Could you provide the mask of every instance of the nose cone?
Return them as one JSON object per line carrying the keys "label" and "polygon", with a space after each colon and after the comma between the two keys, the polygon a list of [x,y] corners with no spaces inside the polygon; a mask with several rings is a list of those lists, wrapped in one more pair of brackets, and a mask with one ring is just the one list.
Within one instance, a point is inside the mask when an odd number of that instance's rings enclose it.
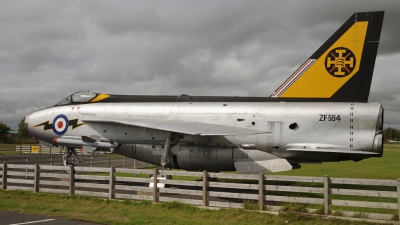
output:
{"label": "nose cone", "polygon": [[28,136],[32,136],[31,135],[29,131],[29,119],[31,114],[30,114],[26,116],[24,120],[24,128],[26,132],[28,135]]}
{"label": "nose cone", "polygon": [[52,126],[49,122],[49,117],[52,118],[50,117],[52,116],[46,117],[48,112],[44,111],[36,111],[26,116],[24,122],[24,127],[30,137],[40,140],[45,141],[49,141],[53,140],[54,133],[50,132],[52,128]]}

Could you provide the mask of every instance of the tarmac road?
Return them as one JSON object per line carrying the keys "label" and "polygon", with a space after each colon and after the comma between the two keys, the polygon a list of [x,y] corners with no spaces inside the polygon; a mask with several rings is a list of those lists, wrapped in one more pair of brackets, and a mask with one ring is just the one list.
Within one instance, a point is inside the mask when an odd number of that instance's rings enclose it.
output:
{"label": "tarmac road", "polygon": [[60,225],[96,225],[98,224],[88,222],[58,218],[38,215],[34,215],[18,213],[12,212],[0,211],[0,225],[23,225],[27,224],[38,225],[51,225],[55,224]]}

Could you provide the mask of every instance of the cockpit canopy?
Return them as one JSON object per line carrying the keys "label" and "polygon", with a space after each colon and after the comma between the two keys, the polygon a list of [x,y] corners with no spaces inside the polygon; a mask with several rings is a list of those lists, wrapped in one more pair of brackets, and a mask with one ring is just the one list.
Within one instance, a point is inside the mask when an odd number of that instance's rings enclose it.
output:
{"label": "cockpit canopy", "polygon": [[87,103],[94,99],[98,94],[97,93],[89,92],[77,92],[67,97],[55,105],[57,106],[68,105],[72,104],[76,104]]}

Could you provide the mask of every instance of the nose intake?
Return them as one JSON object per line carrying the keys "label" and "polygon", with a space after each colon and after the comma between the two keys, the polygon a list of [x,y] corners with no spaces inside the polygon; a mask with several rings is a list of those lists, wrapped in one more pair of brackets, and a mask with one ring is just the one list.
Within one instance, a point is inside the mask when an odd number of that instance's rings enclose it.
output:
{"label": "nose intake", "polygon": [[24,128],[28,135],[31,136],[29,130],[29,118],[31,114],[30,114],[26,116],[24,120]]}

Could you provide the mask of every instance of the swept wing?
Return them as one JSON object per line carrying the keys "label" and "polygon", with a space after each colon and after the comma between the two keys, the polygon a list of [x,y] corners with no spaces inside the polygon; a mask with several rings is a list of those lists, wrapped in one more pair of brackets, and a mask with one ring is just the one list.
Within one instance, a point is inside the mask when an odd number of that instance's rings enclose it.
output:
{"label": "swept wing", "polygon": [[270,132],[231,126],[198,122],[188,121],[169,120],[165,119],[143,118],[138,117],[130,119],[105,119],[107,118],[99,119],[85,119],[81,121],[88,123],[110,123],[141,127],[145,128],[154,129],[173,132],[191,135],[208,136],[225,136],[246,135],[261,134],[270,133]]}

